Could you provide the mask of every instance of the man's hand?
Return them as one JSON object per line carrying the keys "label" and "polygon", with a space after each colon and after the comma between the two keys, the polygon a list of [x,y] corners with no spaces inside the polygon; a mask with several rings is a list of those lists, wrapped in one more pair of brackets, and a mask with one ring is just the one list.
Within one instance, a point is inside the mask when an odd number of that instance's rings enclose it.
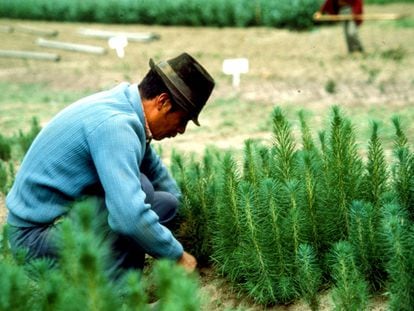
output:
{"label": "man's hand", "polygon": [[182,257],[176,262],[180,265],[185,268],[188,272],[192,272],[195,270],[197,263],[197,261],[194,256],[184,251]]}
{"label": "man's hand", "polygon": [[317,21],[318,20],[320,19],[322,15],[320,11],[318,11],[314,13],[313,16],[313,20]]}

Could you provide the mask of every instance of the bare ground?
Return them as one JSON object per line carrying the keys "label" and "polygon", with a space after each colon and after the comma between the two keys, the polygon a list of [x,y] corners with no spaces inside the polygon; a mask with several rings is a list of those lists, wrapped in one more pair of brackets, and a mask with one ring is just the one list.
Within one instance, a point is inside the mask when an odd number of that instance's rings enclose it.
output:
{"label": "bare ground", "polygon": [[[388,119],[394,113],[400,114],[405,121],[409,132],[414,133],[410,120],[414,117],[414,75],[414,28],[400,27],[395,21],[375,21],[365,22],[360,30],[361,39],[366,50],[365,55],[347,55],[341,24],[320,26],[309,32],[298,32],[268,28],[250,28],[246,29],[218,28],[166,27],[137,25],[112,25],[19,21],[2,19],[0,25],[16,26],[21,24],[59,30],[59,35],[54,40],[96,45],[108,47],[104,40],[81,37],[77,32],[81,28],[92,28],[133,32],[153,32],[159,34],[162,39],[148,43],[128,43],[125,59],[118,59],[113,49],[103,56],[41,48],[35,44],[36,36],[20,32],[0,33],[1,48],[59,53],[62,61],[56,62],[0,58],[0,83],[40,84],[52,92],[93,92],[110,87],[122,81],[138,82],[148,70],[148,59],[162,60],[186,51],[196,56],[215,77],[217,85],[211,99],[200,119],[203,127],[189,126],[185,135],[175,139],[161,142],[164,158],[168,160],[172,148],[182,151],[202,152],[207,145],[214,145],[220,148],[242,148],[245,139],[254,138],[267,141],[271,139],[269,128],[269,115],[276,104],[290,112],[304,109],[312,115],[313,126],[317,129],[324,124],[330,107],[334,104],[341,105],[359,127],[366,130],[365,122],[372,117]],[[245,310],[307,310],[302,301],[293,305],[264,308],[253,304],[230,289],[226,281],[216,277],[211,270],[201,270],[203,293],[206,298],[205,310],[224,310],[229,307],[239,307]],[[29,104],[12,99],[0,102],[0,131],[8,135],[21,128],[26,129],[32,115],[38,116],[43,125],[68,102],[50,100],[48,105],[35,100]],[[248,74],[242,75],[240,88],[236,89],[231,86],[231,77],[223,74],[221,68],[224,58],[245,57],[249,59],[250,70]],[[384,6],[367,6],[366,12],[412,13],[409,21],[413,24],[414,5],[403,4]],[[322,308],[328,310],[332,308],[328,292],[321,295]],[[375,298],[372,302],[371,310],[385,310],[382,298]],[[5,215],[4,198],[0,196],[0,223],[4,222]],[[334,80],[335,92],[328,92],[327,85]]]}

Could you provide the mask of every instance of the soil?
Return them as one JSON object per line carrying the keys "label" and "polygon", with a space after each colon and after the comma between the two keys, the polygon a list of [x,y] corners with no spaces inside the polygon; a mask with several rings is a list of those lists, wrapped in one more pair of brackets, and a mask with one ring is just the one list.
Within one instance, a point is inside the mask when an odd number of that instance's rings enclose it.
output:
{"label": "soil", "polygon": [[[1,19],[0,25],[9,25],[17,29],[11,33],[0,33],[2,49],[28,50],[41,52],[58,53],[61,57],[60,62],[0,58],[0,84],[14,83],[27,85],[38,84],[54,93],[90,93],[110,87],[122,81],[139,82],[148,69],[148,58],[158,61],[173,57],[184,51],[193,55],[206,67],[216,80],[216,87],[208,104],[200,117],[201,128],[189,124],[185,135],[158,144],[167,163],[173,148],[181,152],[202,152],[206,146],[213,145],[219,148],[242,149],[244,141],[249,138],[271,141],[269,117],[276,104],[292,115],[301,109],[308,111],[312,118],[312,125],[317,129],[323,125],[333,103],[342,107],[360,127],[372,116],[379,118],[388,118],[396,112],[407,119],[407,131],[414,134],[410,120],[414,115],[414,78],[412,69],[414,65],[414,25],[412,16],[405,21],[412,27],[403,27],[401,21],[365,21],[359,32],[366,53],[351,55],[347,53],[341,24],[321,25],[310,31],[300,32],[269,28],[214,28],[168,27],[137,25],[110,25],[11,20]],[[207,298],[204,310],[224,310],[231,307],[247,310],[308,310],[302,301],[289,306],[261,307],[244,298],[238,296],[225,281],[208,269],[200,271],[202,286],[202,295]],[[15,97],[0,101],[0,131],[9,134],[26,127],[34,113],[39,117],[42,125],[46,124],[54,114],[65,106],[67,102],[52,101],[46,109],[41,101],[23,105]],[[159,40],[145,43],[129,42],[123,59],[117,57],[104,40],[84,37],[77,32],[81,27],[116,31],[156,33],[160,36]],[[108,53],[103,56],[42,48],[35,44],[37,36],[17,31],[21,24],[41,28],[58,30],[58,37],[47,39],[108,47]],[[224,58],[249,58],[249,72],[241,75],[241,82],[238,88],[232,87],[232,78],[221,71]],[[405,13],[414,12],[414,4],[394,4],[385,6],[366,6],[366,13]],[[383,299],[377,297],[372,302],[371,310],[385,310]],[[332,309],[329,293],[322,293],[321,300],[325,310]],[[4,222],[5,215],[4,198],[0,196],[0,223]]]}

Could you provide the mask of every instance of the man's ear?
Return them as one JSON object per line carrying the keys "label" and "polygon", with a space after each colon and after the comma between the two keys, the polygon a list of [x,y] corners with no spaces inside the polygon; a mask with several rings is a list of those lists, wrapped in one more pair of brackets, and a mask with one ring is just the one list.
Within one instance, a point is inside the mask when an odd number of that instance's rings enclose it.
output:
{"label": "man's ear", "polygon": [[166,93],[161,93],[157,98],[157,108],[158,110],[165,109],[170,110],[172,106],[170,98],[168,94]]}

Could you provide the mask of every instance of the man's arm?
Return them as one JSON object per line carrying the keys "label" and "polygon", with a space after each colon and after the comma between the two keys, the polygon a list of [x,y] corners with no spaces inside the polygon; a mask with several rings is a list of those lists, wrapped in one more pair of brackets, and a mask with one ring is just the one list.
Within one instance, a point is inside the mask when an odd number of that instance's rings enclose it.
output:
{"label": "man's arm", "polygon": [[105,202],[109,213],[108,222],[111,228],[116,232],[129,236],[134,239],[152,256],[177,260],[183,256],[183,248],[168,229],[158,222],[158,217],[148,204],[144,203],[146,197],[141,187],[139,166],[145,147],[142,146],[141,141],[145,136],[135,118],[126,114],[120,114],[111,117],[96,128],[88,137],[88,142],[92,159],[105,192]]}

